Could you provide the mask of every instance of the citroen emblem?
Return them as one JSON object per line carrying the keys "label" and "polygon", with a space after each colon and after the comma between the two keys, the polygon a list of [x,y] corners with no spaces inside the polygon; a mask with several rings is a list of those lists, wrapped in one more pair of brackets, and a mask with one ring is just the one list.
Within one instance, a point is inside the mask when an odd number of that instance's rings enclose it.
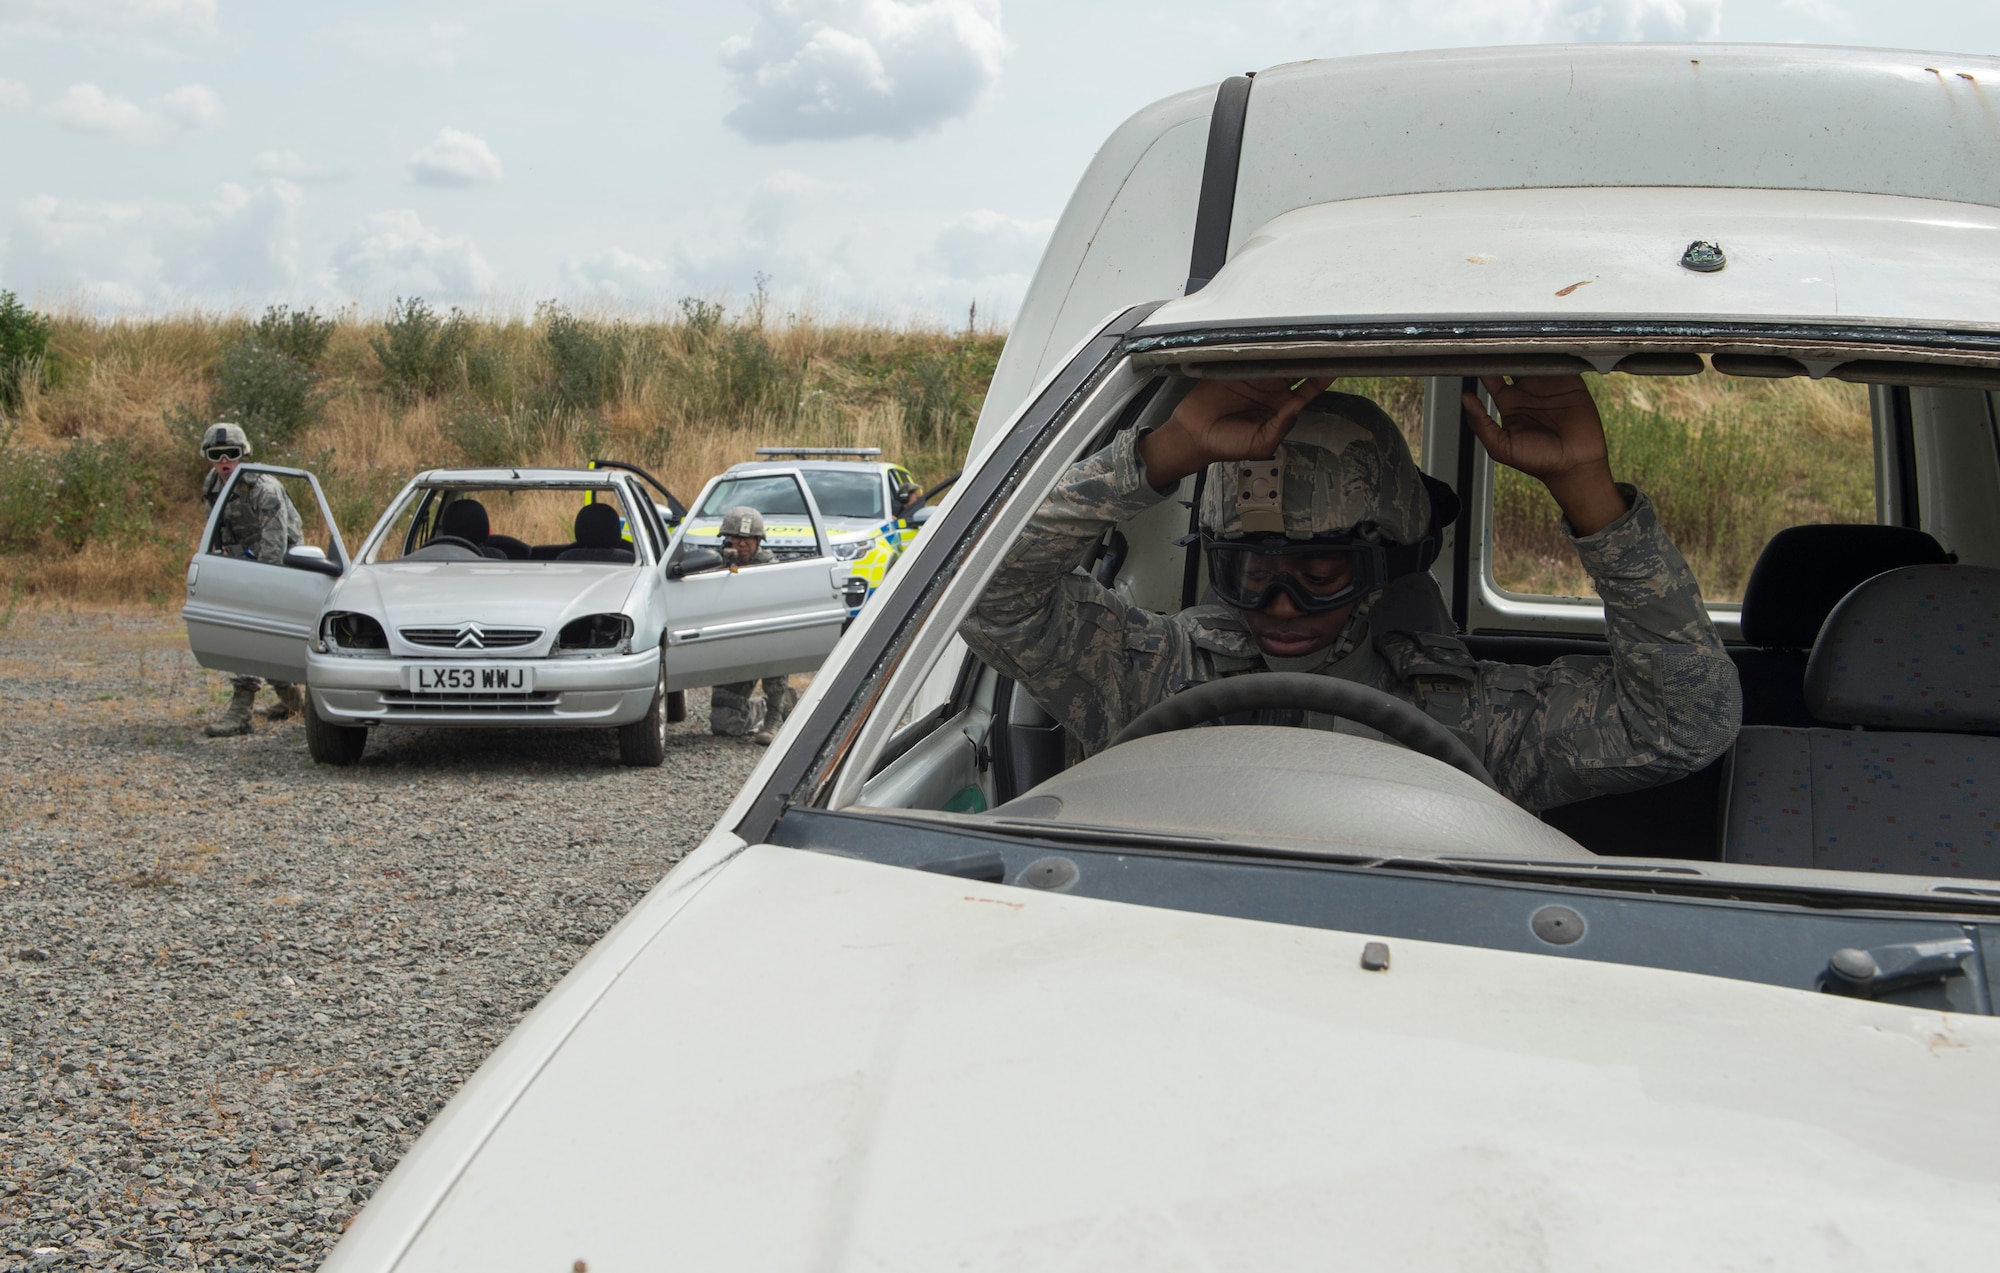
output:
{"label": "citroen emblem", "polygon": [[475,624],[468,624],[458,630],[455,643],[455,648],[484,649],[483,633],[480,628]]}

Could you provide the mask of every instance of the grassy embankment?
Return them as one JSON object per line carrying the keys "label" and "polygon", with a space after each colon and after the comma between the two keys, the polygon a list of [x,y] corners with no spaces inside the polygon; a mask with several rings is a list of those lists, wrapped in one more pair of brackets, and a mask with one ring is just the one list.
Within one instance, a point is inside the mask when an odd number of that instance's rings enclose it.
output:
{"label": "grassy embankment", "polygon": [[230,418],[246,425],[258,458],[307,468],[319,475],[349,542],[367,530],[402,483],[422,468],[455,464],[573,464],[598,455],[642,464],[690,500],[706,478],[765,444],[877,446],[929,483],[954,470],[1005,336],[807,319],[775,321],[690,300],[671,316],[582,315],[546,306],[533,319],[440,315],[417,303],[378,319],[270,312],[261,318],[197,313],[135,320],[58,315],[47,321],[45,349],[17,367],[0,423],[0,610],[23,601],[177,602],[180,577],[201,522],[199,436],[207,422]]}
{"label": "grassy embankment", "polygon": [[[644,464],[689,499],[707,477],[767,444],[878,446],[932,482],[957,466],[1004,337],[850,322],[772,321],[690,300],[672,317],[579,316],[548,306],[530,320],[437,315],[418,303],[376,321],[271,312],[262,318],[197,314],[131,321],[58,316],[49,323],[45,350],[18,367],[0,407],[12,423],[0,425],[0,608],[22,598],[170,603],[202,516],[196,440],[207,421],[229,417],[247,425],[260,457],[308,467],[322,477],[344,531],[358,537],[412,471],[449,463],[574,463],[599,454]],[[1690,378],[1590,378],[1609,430],[1614,473],[1648,490],[1711,599],[1735,599],[1762,543],[1787,524],[1872,518],[1870,439],[1865,389],[1832,382],[1736,380],[1711,374]],[[1503,586],[1529,592],[1588,592],[1541,486],[1504,470],[1496,491],[1496,575]],[[1336,387],[1375,396],[1415,435],[1421,411],[1417,381],[1364,381]]]}

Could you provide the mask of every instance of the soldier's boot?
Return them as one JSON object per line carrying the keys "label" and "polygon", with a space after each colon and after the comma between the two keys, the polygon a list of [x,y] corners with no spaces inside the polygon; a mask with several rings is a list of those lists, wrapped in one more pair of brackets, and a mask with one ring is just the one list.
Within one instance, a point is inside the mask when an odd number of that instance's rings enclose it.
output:
{"label": "soldier's boot", "polygon": [[785,681],[780,680],[775,683],[781,687],[773,694],[773,682],[766,682],[764,702],[765,709],[761,726],[753,736],[753,742],[767,746],[774,742],[775,734],[783,725],[796,701],[796,695]]}
{"label": "soldier's boot", "polygon": [[208,737],[224,737],[244,735],[252,732],[253,725],[252,716],[256,691],[256,687],[239,685],[234,688],[230,702],[220,718],[205,725],[204,732]]}
{"label": "soldier's boot", "polygon": [[304,711],[304,701],[301,687],[294,683],[274,683],[273,687],[279,700],[266,711],[267,722],[275,723],[297,716],[302,716]]}
{"label": "soldier's boot", "polygon": [[748,695],[754,687],[754,683],[730,683],[711,687],[711,730],[714,735],[729,737],[741,737],[751,733],[754,719]]}

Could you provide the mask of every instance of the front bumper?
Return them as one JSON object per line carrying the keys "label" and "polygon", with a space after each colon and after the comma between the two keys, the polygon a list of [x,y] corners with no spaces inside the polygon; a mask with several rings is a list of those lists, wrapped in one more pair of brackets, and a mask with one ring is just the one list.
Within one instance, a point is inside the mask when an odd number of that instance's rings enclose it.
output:
{"label": "front bumper", "polygon": [[586,658],[546,658],[493,660],[533,667],[533,690],[525,693],[414,693],[407,690],[403,670],[414,662],[436,663],[438,659],[379,658],[308,653],[306,683],[321,718],[339,725],[404,724],[482,727],[539,727],[617,726],[635,722],[645,715],[658,684],[660,657],[658,648],[633,654]]}

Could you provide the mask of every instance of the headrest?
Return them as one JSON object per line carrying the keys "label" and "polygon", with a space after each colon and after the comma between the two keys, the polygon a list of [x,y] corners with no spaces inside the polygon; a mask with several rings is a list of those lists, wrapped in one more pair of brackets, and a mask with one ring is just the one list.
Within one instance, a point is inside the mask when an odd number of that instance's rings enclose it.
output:
{"label": "headrest", "polygon": [[1827,615],[1856,585],[1883,572],[1904,567],[1948,563],[1954,560],[1929,533],[1902,527],[1855,524],[1798,525],[1781,531],[1770,540],[1756,561],[1744,591],[1741,616],[1743,639],[1753,645],[1800,650],[1811,648]]}
{"label": "headrest", "polygon": [[1961,732],[2000,733],[2000,570],[1960,565],[1933,565],[1894,570],[1869,579],[1844,598],[1829,617],[1807,664],[1805,703],[1814,718],[1833,723]]}
{"label": "headrest", "polygon": [[446,505],[435,534],[457,536],[478,545],[486,539],[490,530],[488,515],[482,504],[475,499],[463,498]]}
{"label": "headrest", "polygon": [[608,504],[586,504],[579,510],[574,522],[575,539],[578,546],[586,548],[611,548],[622,547],[622,522],[616,509]]}

